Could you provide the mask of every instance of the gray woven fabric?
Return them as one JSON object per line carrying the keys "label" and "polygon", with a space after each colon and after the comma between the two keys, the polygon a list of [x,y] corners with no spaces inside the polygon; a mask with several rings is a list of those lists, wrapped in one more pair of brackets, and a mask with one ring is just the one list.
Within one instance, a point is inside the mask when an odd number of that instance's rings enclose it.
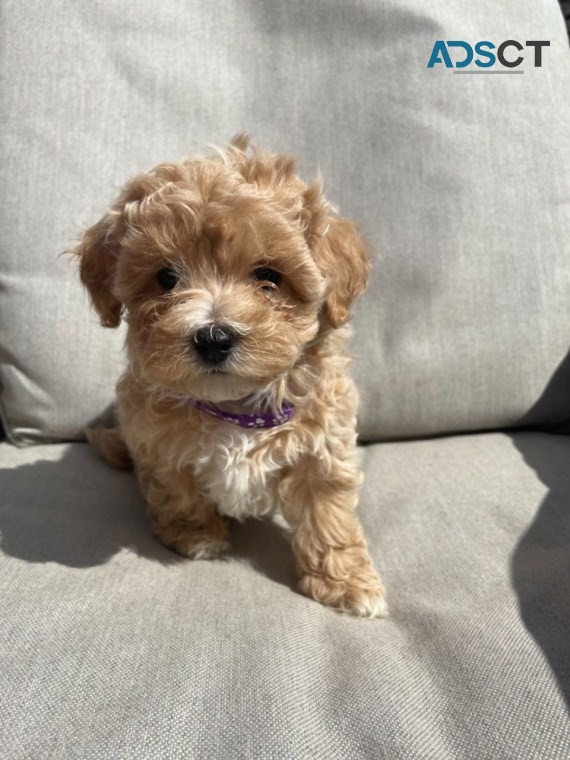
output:
{"label": "gray woven fabric", "polygon": [[289,546],[272,523],[251,521],[233,530],[233,550],[226,560],[192,562],[178,559],[152,539],[132,475],[109,470],[86,444],[45,446],[19,451],[7,444],[0,445],[0,600],[0,756],[5,760],[179,760],[183,758],[306,760],[458,759],[465,760],[567,760],[570,746],[570,726],[565,698],[570,701],[570,604],[567,591],[570,566],[570,439],[539,434],[486,435],[372,446],[362,451],[367,476],[360,511],[373,555],[388,583],[392,616],[386,620],[362,621],[342,617],[296,594]]}
{"label": "gray woven fabric", "polygon": [[[565,29],[557,0],[520,0],[516,3],[405,0],[350,3],[261,0],[210,3],[175,0],[102,3],[91,0],[58,0],[45,4],[4,1],[1,49],[2,145],[0,181],[5,192],[0,213],[0,373],[4,425],[14,441],[76,437],[111,402],[123,336],[99,329],[70,263],[56,255],[70,244],[79,226],[94,223],[126,176],[215,142],[223,143],[238,130],[249,130],[265,144],[297,153],[308,179],[321,167],[331,196],[345,213],[358,219],[377,251],[373,287],[359,311],[355,336],[356,374],[364,395],[360,431],[368,440],[515,424],[535,402],[570,345],[568,256],[570,240],[570,103],[567,97],[570,66]],[[525,61],[524,76],[458,76],[426,66],[435,39],[489,39],[499,43],[508,38],[552,41],[540,70]],[[546,401],[536,423],[569,419],[570,394],[556,391]]]}

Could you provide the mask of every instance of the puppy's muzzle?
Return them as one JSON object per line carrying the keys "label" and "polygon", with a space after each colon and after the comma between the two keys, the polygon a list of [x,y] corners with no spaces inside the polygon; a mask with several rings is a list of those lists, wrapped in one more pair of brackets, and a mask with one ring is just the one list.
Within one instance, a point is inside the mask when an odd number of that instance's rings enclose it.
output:
{"label": "puppy's muzzle", "polygon": [[196,351],[203,361],[211,365],[218,365],[227,359],[234,348],[237,341],[237,336],[227,325],[210,325],[198,329],[193,338],[193,343]]}

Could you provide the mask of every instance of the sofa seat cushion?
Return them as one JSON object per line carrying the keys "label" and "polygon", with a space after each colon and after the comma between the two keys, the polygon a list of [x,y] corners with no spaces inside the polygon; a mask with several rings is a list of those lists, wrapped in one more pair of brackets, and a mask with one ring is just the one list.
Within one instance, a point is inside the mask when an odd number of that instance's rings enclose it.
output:
{"label": "sofa seat cushion", "polygon": [[0,596],[2,600],[0,660],[0,756],[9,760],[46,757],[57,759],[306,758],[329,760],[352,758],[566,758],[570,737],[566,700],[570,697],[570,612],[568,592],[570,549],[570,438],[523,433],[514,435],[491,434],[368,446],[361,450],[366,473],[360,512],[373,554],[389,588],[391,615],[387,620],[363,621],[341,616],[295,593],[293,562],[288,543],[274,523],[250,521],[233,529],[233,550],[224,560],[194,562],[177,558],[153,539],[132,474],[109,470],[87,444],[47,445],[20,451],[8,444],[0,445]]}

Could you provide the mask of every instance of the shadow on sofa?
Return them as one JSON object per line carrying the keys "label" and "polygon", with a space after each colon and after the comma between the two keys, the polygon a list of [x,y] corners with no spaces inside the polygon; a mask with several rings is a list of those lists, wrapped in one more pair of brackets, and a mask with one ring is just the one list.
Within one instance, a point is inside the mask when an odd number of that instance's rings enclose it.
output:
{"label": "shadow on sofa", "polygon": [[[526,462],[536,473],[548,491],[535,517],[518,544],[512,557],[511,572],[512,582],[518,596],[521,618],[546,657],[570,708],[570,596],[568,592],[570,581],[570,438],[553,437],[549,442],[543,437],[516,435],[511,438]],[[563,400],[570,392],[570,352],[559,366],[540,398],[520,423],[527,428],[536,428],[536,420],[560,419],[560,410],[566,406]],[[563,432],[560,427],[552,432]]]}
{"label": "shadow on sofa", "polygon": [[[133,473],[110,469],[89,444],[77,443],[64,449],[64,454],[59,461],[42,460],[12,468],[0,469],[0,478],[4,491],[0,521],[0,549],[7,554],[32,563],[54,562],[73,568],[85,568],[103,565],[119,552],[126,549],[152,561],[166,565],[189,561],[166,548],[154,538]],[[272,580],[292,588],[295,584],[294,563],[290,545],[279,526],[270,521],[251,520],[243,524],[231,521],[231,551],[219,560],[234,559],[247,563]]]}
{"label": "shadow on sofa", "polygon": [[163,563],[176,561],[176,557],[155,544],[146,524],[144,512],[132,474],[112,471],[110,477],[102,472],[104,465],[88,445],[80,443],[69,446],[59,461],[41,460],[0,471],[4,490],[3,507],[0,516],[1,548],[7,554],[29,562],[39,563],[52,562],[74,568],[84,568],[102,565],[122,549],[129,548],[142,555]]}

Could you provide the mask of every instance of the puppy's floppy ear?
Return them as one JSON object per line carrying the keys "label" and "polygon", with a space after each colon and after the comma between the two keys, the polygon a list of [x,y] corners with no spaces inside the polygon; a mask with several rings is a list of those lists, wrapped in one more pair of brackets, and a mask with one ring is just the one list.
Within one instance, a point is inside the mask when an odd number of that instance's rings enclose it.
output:
{"label": "puppy's floppy ear", "polygon": [[120,212],[112,208],[94,225],[85,231],[79,244],[73,252],[80,257],[80,276],[91,297],[92,302],[101,319],[101,324],[105,327],[117,327],[120,323],[122,308],[122,304],[113,294],[113,278],[117,260],[120,243],[118,232],[118,227],[120,223]]}
{"label": "puppy's floppy ear", "polygon": [[106,327],[117,327],[120,322],[123,305],[113,292],[114,277],[121,246],[121,241],[127,226],[126,216],[144,199],[167,182],[178,179],[182,170],[175,165],[163,164],[149,172],[135,176],[127,182],[113,206],[97,223],[85,231],[79,245],[72,252],[80,258],[80,277],[90,294],[94,306],[100,317],[102,325]]}
{"label": "puppy's floppy ear", "polygon": [[335,214],[324,197],[320,180],[307,188],[304,194],[304,217],[305,235],[318,267],[327,280],[327,293],[324,311],[325,317],[333,328],[340,327],[351,318],[351,308],[357,297],[365,290],[369,280],[370,268],[369,247],[360,235],[357,226],[351,221]]}

